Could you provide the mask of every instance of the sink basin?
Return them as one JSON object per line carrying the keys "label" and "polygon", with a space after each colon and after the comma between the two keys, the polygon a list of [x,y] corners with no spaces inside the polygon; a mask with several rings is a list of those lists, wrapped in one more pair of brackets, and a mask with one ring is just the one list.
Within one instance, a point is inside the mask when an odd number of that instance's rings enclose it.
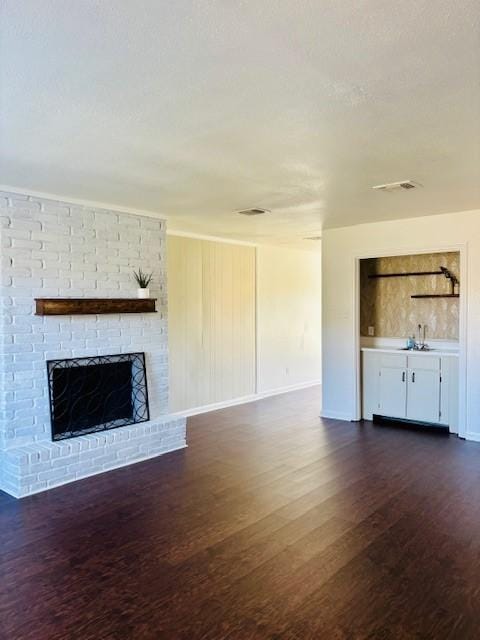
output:
{"label": "sink basin", "polygon": [[401,348],[400,348],[397,350],[404,351],[408,351],[414,353],[422,353],[434,351],[436,350],[430,347],[427,347],[423,349],[413,349],[405,347]]}

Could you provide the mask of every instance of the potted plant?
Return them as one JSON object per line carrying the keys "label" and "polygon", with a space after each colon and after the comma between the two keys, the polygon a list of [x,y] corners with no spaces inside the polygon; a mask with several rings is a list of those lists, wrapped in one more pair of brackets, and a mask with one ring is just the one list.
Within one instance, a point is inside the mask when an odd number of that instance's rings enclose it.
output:
{"label": "potted plant", "polygon": [[138,285],[137,294],[138,298],[149,298],[150,294],[149,288],[148,288],[153,278],[153,273],[144,273],[140,267],[138,271],[134,271],[133,275],[134,279]]}

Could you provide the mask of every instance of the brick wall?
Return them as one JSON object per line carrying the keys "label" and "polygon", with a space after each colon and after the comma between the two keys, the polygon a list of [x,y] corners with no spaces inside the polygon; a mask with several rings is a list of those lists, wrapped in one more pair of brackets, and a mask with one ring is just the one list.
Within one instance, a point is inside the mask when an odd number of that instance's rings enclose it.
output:
{"label": "brick wall", "polygon": [[[166,294],[165,220],[97,209],[14,194],[0,193],[1,290],[0,363],[0,445],[3,461],[0,485],[11,493],[24,495],[109,468],[128,464],[130,454],[139,460],[185,444],[185,421],[168,416],[167,304]],[[86,451],[91,450],[91,455],[77,451],[80,440],[65,441],[61,446],[51,442],[46,360],[144,351],[146,359],[151,419],[149,423],[81,438]],[[34,315],[34,297],[136,297],[136,288],[131,272],[141,266],[145,270],[155,272],[150,294],[157,299],[158,313],[43,317]],[[134,443],[129,448],[118,446],[123,436]],[[60,459],[77,456],[64,466]],[[92,452],[100,446],[105,448],[104,453]],[[101,460],[96,466],[90,462],[97,457]]]}

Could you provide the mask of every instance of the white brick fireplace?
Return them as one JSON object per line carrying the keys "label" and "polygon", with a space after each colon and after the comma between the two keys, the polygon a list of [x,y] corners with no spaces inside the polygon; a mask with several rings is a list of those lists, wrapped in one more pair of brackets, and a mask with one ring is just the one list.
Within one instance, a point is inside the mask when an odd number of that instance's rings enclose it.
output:
{"label": "white brick fireplace", "polygon": [[[0,488],[16,497],[21,497],[88,476],[185,447],[185,419],[168,415],[167,303],[166,293],[165,221],[158,219],[8,193],[0,193],[1,250],[0,331]],[[145,352],[150,414],[149,421],[54,442],[51,436],[49,397],[46,361],[53,360],[128,353]],[[150,296],[157,298],[157,313],[135,313],[98,315],[36,316],[34,298],[131,298],[136,296],[136,286],[132,280],[132,270],[140,268],[154,273]]]}

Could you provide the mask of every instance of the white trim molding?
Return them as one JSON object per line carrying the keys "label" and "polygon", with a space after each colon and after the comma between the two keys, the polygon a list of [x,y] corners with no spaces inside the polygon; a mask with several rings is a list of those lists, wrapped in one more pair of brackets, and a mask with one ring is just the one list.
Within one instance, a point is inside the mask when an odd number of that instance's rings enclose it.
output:
{"label": "white trim molding", "polygon": [[480,442],[480,432],[475,432],[469,431],[467,435],[462,435],[458,434],[459,436],[460,437],[466,440],[476,442]]}
{"label": "white trim molding", "polygon": [[177,412],[170,414],[176,417],[189,417],[239,405],[257,401],[265,398],[283,394],[316,386],[321,386],[320,380],[306,382],[257,393],[216,403],[193,408]]}
{"label": "white trim molding", "polygon": [[256,247],[260,246],[259,243],[255,243],[242,240],[233,239],[215,236],[206,234],[202,234],[185,231],[181,231],[173,229],[169,227],[167,230],[167,236],[173,236],[184,237],[193,239],[210,241],[214,242],[218,242],[228,244]]}
{"label": "white trim molding", "polygon": [[126,207],[118,204],[72,197],[70,196],[10,186],[0,184],[0,191],[7,193],[10,196],[15,195],[54,201],[70,205],[111,211],[155,218],[158,219],[167,220],[168,216],[158,211],[131,207]]}
{"label": "white trim molding", "polygon": [[330,411],[327,409],[321,411],[321,417],[324,418],[339,420],[350,422],[355,421],[353,417],[350,415],[346,413],[342,412]]}

